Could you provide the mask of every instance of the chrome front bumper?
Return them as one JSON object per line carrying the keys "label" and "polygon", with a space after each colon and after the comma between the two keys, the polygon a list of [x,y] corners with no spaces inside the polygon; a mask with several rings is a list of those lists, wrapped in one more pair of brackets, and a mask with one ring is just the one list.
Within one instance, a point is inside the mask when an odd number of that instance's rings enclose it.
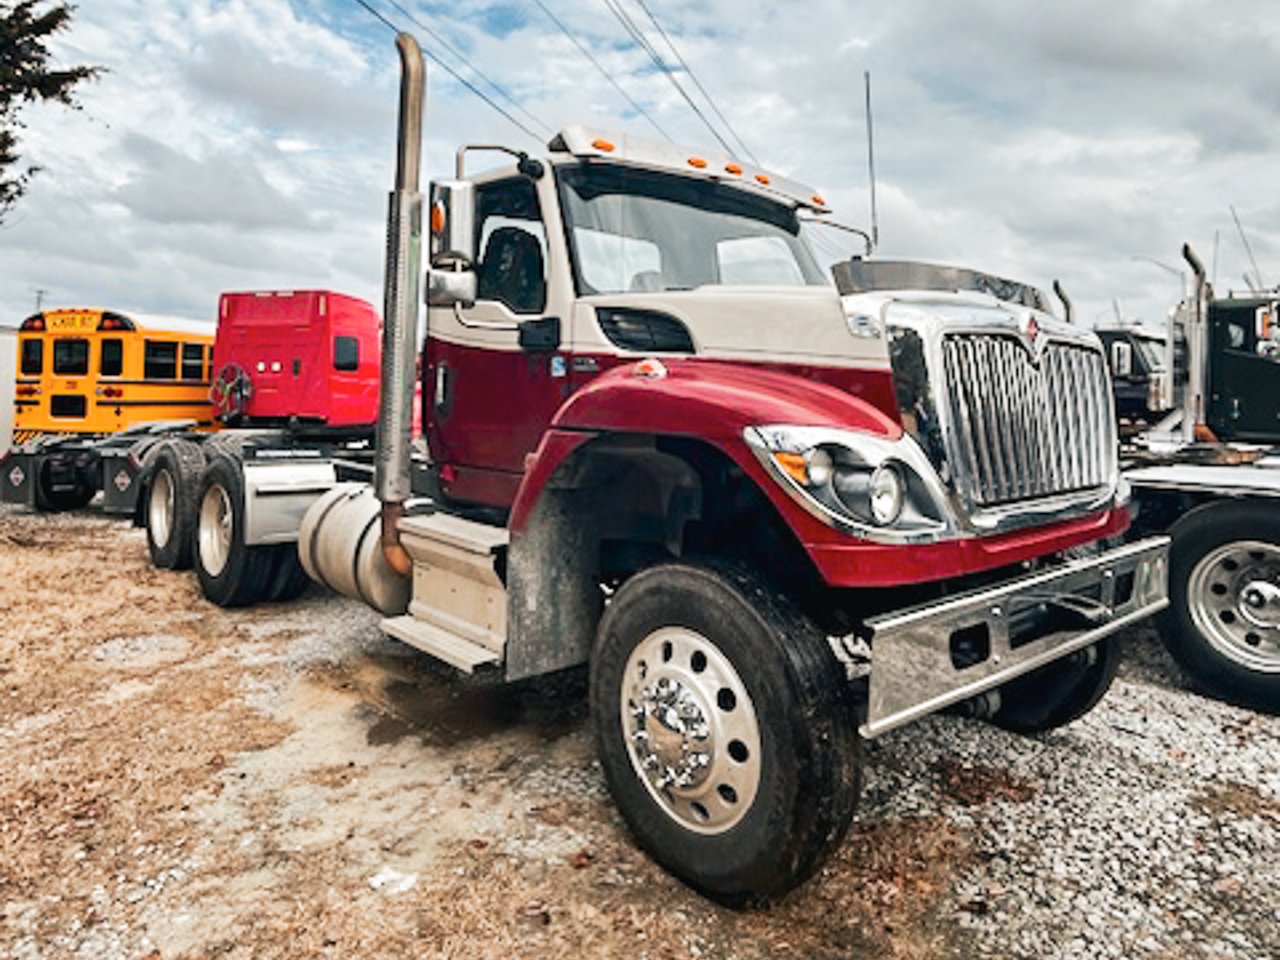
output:
{"label": "chrome front bumper", "polygon": [[870,620],[872,653],[867,720],[860,729],[863,737],[874,737],[926,715],[989,690],[1088,645],[1167,606],[1167,554],[1170,538],[1161,536],[1129,544],[1091,558],[1071,561],[1053,569]]}

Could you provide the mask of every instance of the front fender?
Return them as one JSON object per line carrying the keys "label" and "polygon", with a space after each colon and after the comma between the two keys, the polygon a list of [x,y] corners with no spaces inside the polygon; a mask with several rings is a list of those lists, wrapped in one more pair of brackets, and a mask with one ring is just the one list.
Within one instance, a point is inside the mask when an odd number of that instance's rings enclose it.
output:
{"label": "front fender", "polygon": [[900,425],[869,402],[828,384],[772,369],[694,360],[672,359],[660,366],[666,372],[657,376],[638,376],[639,363],[621,366],[597,378],[571,396],[558,411],[552,425],[555,429],[668,434],[720,440],[739,439],[744,427],[768,423],[783,423],[830,427],[866,432],[888,439],[897,439],[903,431]]}
{"label": "front fender", "polygon": [[797,507],[764,472],[741,438],[744,427],[768,423],[792,423],[867,432],[890,440],[901,437],[901,427],[872,404],[827,384],[763,368],[679,359],[665,361],[660,376],[638,376],[636,363],[616,368],[590,382],[562,405],[537,450],[529,457],[511,513],[510,529],[520,533],[553,472],[584,443],[603,433],[690,437],[709,442],[735,461],[765,492],[795,529],[821,536],[820,526]]}

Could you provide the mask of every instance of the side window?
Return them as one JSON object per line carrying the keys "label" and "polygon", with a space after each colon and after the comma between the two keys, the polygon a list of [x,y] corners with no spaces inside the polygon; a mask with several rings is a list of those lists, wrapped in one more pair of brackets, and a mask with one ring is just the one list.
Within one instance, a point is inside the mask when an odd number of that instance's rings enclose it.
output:
{"label": "side window", "polygon": [[146,340],[144,350],[144,379],[177,379],[177,362],[178,346],[176,342]]}
{"label": "side window", "polygon": [[53,350],[53,373],[61,375],[83,375],[88,373],[89,359],[89,344],[87,340],[81,339],[55,340]]}
{"label": "side window", "polygon": [[100,352],[99,375],[106,377],[117,377],[122,375],[123,369],[123,347],[122,340],[118,338],[107,338],[100,341]]}
{"label": "side window", "polygon": [[44,344],[42,339],[38,338],[22,339],[21,372],[25,375],[39,375],[43,373],[43,366]]}
{"label": "side window", "polygon": [[205,345],[203,349],[204,380],[212,380],[212,347]]}
{"label": "side window", "polygon": [[181,347],[181,380],[201,380],[204,368],[203,347],[198,343],[183,343]]}
{"label": "side window", "polygon": [[350,372],[356,371],[359,366],[359,342],[356,337],[339,335],[334,337],[334,367],[337,371]]}
{"label": "side window", "polygon": [[546,305],[546,236],[534,185],[530,180],[523,177],[481,186],[477,191],[477,249],[481,251],[478,266],[478,299],[501,302],[516,314],[534,314],[542,312]]}

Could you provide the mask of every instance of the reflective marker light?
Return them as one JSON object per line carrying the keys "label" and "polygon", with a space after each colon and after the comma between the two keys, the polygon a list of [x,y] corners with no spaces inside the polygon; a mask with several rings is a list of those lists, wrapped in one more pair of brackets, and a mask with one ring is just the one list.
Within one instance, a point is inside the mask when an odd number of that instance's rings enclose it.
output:
{"label": "reflective marker light", "polygon": [[701,157],[693,156],[688,159],[689,165],[699,169],[703,169],[707,167],[707,161]]}

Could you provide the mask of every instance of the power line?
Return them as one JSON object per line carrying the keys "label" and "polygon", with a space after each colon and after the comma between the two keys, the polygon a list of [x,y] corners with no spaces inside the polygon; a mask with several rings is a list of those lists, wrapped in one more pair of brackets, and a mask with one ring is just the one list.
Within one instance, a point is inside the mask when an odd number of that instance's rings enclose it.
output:
{"label": "power line", "polygon": [[[542,138],[458,72],[424,47],[422,54],[443,69],[458,82],[536,142],[541,142]],[[352,0],[395,33],[399,33],[400,29],[385,16],[373,7],[365,0]]]}
{"label": "power line", "polygon": [[645,13],[689,77],[720,120],[747,156],[759,167],[759,161],[735,129],[697,77],[653,12],[645,0],[636,0],[640,7]]}
{"label": "power line", "polygon": [[667,78],[706,127],[727,152],[731,155],[736,152],[710,122],[703,112],[678,81],[673,72],[625,11],[618,0],[602,0],[606,6],[629,34],[649,56],[652,61]]}
{"label": "power line", "polygon": [[523,106],[503,87],[487,76],[441,34],[426,24],[397,0],[384,0],[401,13],[460,61],[463,65],[485,81],[493,89],[534,124],[543,128],[548,139],[555,134],[552,129]]}
{"label": "power line", "polygon": [[596,68],[600,73],[628,103],[652,125],[657,132],[669,142],[673,142],[671,138],[648,112],[634,99],[621,86],[589,50],[546,5],[542,0],[532,0],[560,30]]}

